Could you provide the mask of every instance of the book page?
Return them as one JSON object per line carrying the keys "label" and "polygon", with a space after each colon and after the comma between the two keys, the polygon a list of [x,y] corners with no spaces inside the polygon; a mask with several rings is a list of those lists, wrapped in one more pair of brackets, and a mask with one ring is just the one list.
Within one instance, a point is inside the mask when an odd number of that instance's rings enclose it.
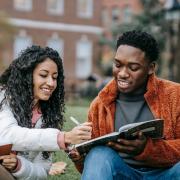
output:
{"label": "book page", "polygon": [[92,142],[98,141],[102,139],[105,139],[109,137],[109,138],[112,137],[113,137],[119,134],[119,132],[112,132],[112,133],[104,135],[105,136],[101,136],[94,139],[92,139],[88,141],[75,145],[75,147],[76,147],[84,145],[89,144]]}
{"label": "book page", "polygon": [[75,145],[75,147],[78,151],[81,154],[86,153],[93,147],[99,145],[105,145],[110,141],[117,141],[118,138],[122,138],[130,140],[136,139],[136,137],[139,131],[143,132],[143,133],[145,136],[153,138],[153,139],[162,138],[163,134],[163,128],[164,120],[160,119],[153,119],[155,120],[151,120],[143,122],[129,124],[124,126],[119,129],[119,132],[113,132],[96,138],[85,142],[80,144]]}
{"label": "book page", "polygon": [[160,120],[161,119],[155,119],[146,121],[143,122],[133,123],[125,125],[119,128],[119,132],[122,132],[137,126],[148,123]]}

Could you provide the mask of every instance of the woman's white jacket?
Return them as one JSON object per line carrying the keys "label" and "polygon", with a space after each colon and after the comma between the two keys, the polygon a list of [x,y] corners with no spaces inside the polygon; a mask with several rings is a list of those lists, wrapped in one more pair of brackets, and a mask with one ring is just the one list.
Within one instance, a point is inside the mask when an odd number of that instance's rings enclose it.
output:
{"label": "woman's white jacket", "polygon": [[[13,145],[12,150],[14,150],[20,152],[28,152],[32,151],[37,153],[33,154],[29,153],[32,157],[27,158],[27,157],[20,156],[19,158],[21,159],[22,164],[22,168],[17,173],[13,174],[19,179],[23,176],[33,180],[40,179],[46,179],[47,173],[48,168],[49,170],[49,165],[50,161],[48,158],[45,163],[45,161],[43,160],[41,152],[44,151],[58,151],[59,147],[57,143],[57,136],[60,130],[52,128],[40,129],[31,129],[19,126],[8,104],[9,103],[4,103],[2,108],[0,111],[0,137],[7,140],[7,141],[12,143]],[[4,96],[4,93],[0,92],[0,103]],[[21,178],[24,179],[25,180],[26,178]],[[44,166],[41,165],[44,164]]]}

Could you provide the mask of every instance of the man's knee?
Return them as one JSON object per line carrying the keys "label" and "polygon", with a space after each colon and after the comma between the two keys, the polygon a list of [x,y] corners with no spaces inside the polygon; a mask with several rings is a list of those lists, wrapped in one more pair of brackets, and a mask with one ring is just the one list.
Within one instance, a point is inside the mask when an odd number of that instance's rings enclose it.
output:
{"label": "man's knee", "polygon": [[116,157],[119,158],[120,161],[121,159],[118,153],[111,148],[110,148],[106,146],[97,146],[92,149],[91,150],[88,154],[86,158],[88,160],[93,159],[91,160],[96,160],[100,163],[102,160],[104,163],[104,160],[111,161],[114,157],[118,156]]}
{"label": "man's knee", "polygon": [[164,179],[162,180],[167,179],[179,180],[180,174],[180,162],[178,163],[175,164],[175,165],[168,169],[162,172],[163,176],[162,174],[162,178],[159,179]]}
{"label": "man's knee", "polygon": [[[98,146],[91,149],[91,150],[88,154],[85,159],[84,167],[86,168],[94,166],[98,169],[98,168],[102,170],[105,169],[129,169],[128,165],[127,165],[117,152],[111,148],[106,146]],[[97,165],[99,166],[96,166]]]}
{"label": "man's knee", "polygon": [[170,170],[170,171],[172,175],[172,176],[177,177],[179,177],[180,179],[180,162],[176,163]]}
{"label": "man's knee", "polygon": [[103,177],[106,179],[113,179],[113,177],[116,177],[121,174],[121,176],[126,177],[126,170],[130,169],[128,167],[124,162],[117,152],[113,150],[113,149],[106,146],[98,146],[91,149],[91,150],[88,154],[86,158],[85,157],[84,168],[82,178],[83,180],[86,179],[92,179],[96,177],[96,179],[102,179]]}

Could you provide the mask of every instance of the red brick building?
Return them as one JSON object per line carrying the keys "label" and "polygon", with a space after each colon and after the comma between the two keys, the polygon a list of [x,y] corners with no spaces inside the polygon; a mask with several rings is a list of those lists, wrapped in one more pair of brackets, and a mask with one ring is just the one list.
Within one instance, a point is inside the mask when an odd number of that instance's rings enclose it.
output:
{"label": "red brick building", "polygon": [[105,26],[108,31],[110,26],[111,27],[114,23],[120,23],[131,22],[132,18],[133,15],[138,14],[142,11],[142,6],[140,0],[110,0],[112,1],[106,0],[102,0],[102,21],[104,28]]}
{"label": "red brick building", "polygon": [[86,79],[91,74],[96,71],[96,61],[98,61],[99,55],[98,36],[102,33],[103,29],[101,27],[101,1],[93,0],[0,0],[0,12],[5,13],[8,17],[10,22],[16,29],[13,39],[9,45],[1,51],[1,60],[3,65],[6,66],[16,57],[21,50],[32,44],[37,44],[43,46],[50,46],[58,51],[63,59],[65,72],[66,81],[65,82],[69,84],[75,83],[80,80]]}

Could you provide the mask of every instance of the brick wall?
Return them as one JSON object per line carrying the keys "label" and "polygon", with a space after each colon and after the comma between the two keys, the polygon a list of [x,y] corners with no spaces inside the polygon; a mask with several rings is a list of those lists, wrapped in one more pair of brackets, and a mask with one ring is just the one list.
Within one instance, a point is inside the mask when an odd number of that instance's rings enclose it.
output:
{"label": "brick wall", "polygon": [[[43,22],[62,23],[66,25],[76,25],[88,27],[93,28],[97,28],[101,27],[101,7],[102,9],[101,1],[94,0],[93,11],[93,18],[85,19],[77,17],[77,13],[76,9],[77,7],[76,0],[64,0],[64,15],[51,15],[47,13],[46,6],[46,0],[33,0],[33,6],[32,11],[28,12],[22,11],[17,11],[13,6],[13,0],[0,0],[0,11],[5,12],[8,17],[11,18],[23,19],[36,21]],[[96,66],[98,60],[99,54],[98,35],[100,34],[93,32],[87,32],[80,29],[80,32],[73,31],[73,29],[68,30],[54,29],[55,30],[41,27],[36,28],[30,27],[25,26],[27,25],[16,25],[16,31],[15,35],[17,35],[21,30],[25,31],[27,35],[31,37],[34,44],[38,44],[42,46],[46,46],[47,39],[51,37],[53,33],[58,34],[64,41],[64,65],[65,73],[67,84],[74,82],[80,82],[76,77],[75,73],[76,57],[76,42],[84,35],[93,42],[93,49],[92,62],[93,66],[92,73],[98,71],[98,69]],[[13,41],[7,47],[5,52],[4,49],[1,49],[1,59],[5,62],[5,66],[11,62],[13,58]],[[3,56],[2,54],[7,54]]]}

